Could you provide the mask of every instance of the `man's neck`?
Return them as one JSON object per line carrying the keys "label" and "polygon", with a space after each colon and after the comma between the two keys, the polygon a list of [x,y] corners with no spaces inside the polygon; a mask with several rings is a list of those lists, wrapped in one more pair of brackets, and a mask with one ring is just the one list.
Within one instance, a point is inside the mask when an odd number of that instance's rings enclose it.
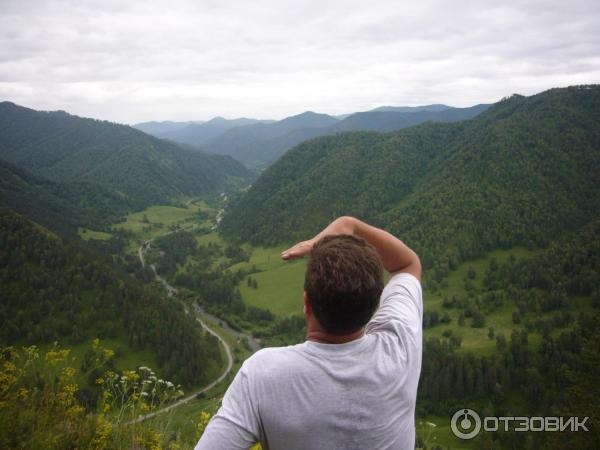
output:
{"label": "man's neck", "polygon": [[355,332],[350,334],[342,335],[336,335],[330,334],[322,330],[311,330],[310,327],[307,333],[306,340],[322,343],[331,344],[341,344],[349,342],[361,338],[364,334],[364,327]]}

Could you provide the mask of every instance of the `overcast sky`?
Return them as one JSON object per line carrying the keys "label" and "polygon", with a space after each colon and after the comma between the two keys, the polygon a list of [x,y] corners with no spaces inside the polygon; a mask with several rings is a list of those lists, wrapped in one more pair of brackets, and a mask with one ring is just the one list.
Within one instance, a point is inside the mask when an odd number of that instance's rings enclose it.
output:
{"label": "overcast sky", "polygon": [[257,0],[135,1],[101,0],[0,0],[0,98],[37,109],[50,110],[62,109],[75,114],[126,123],[153,120],[205,120],[217,115],[228,117],[281,118],[308,110],[336,114],[369,109],[383,105],[412,105],[439,103],[462,106],[495,101],[511,93],[533,94],[554,86],[600,82],[600,1],[514,1],[435,1],[321,0],[317,1]]}

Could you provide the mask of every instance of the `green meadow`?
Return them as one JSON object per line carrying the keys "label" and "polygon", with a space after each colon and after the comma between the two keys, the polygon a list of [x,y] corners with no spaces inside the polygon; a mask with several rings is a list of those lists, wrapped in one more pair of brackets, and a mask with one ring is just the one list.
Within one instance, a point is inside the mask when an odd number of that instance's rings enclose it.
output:
{"label": "green meadow", "polygon": [[240,291],[245,302],[250,305],[270,310],[277,316],[284,317],[294,314],[302,314],[304,273],[306,264],[304,259],[289,261],[283,261],[280,256],[281,252],[285,250],[286,246],[268,248],[260,247],[250,248],[252,253],[249,262],[239,263],[231,267],[230,270],[243,269],[251,270],[254,266],[260,272],[249,275],[252,279],[256,280],[258,288],[254,289],[247,285],[247,277],[240,283]]}
{"label": "green meadow", "polygon": [[168,233],[176,228],[187,229],[203,227],[210,228],[214,222],[214,218],[218,210],[208,205],[204,200],[187,201],[183,206],[154,205],[138,212],[129,214],[124,222],[113,225],[113,229],[120,229],[131,232],[136,239],[130,240],[130,246],[129,250],[134,250],[140,241],[149,240]]}
{"label": "green meadow", "polygon": [[455,296],[462,297],[466,296],[465,282],[469,269],[474,269],[476,276],[471,282],[477,289],[481,288],[484,274],[493,258],[499,263],[506,261],[512,255],[516,258],[530,258],[537,253],[520,247],[507,250],[497,250],[489,253],[483,257],[475,260],[463,263],[450,273],[447,279],[447,286],[434,293],[424,291],[424,306],[426,311],[437,311],[440,316],[445,313],[449,314],[451,321],[447,324],[441,324],[425,330],[425,337],[441,337],[446,330],[451,330],[453,335],[458,336],[462,339],[460,351],[469,351],[480,354],[490,354],[494,352],[496,341],[488,337],[488,328],[493,326],[495,334],[503,333],[508,339],[514,327],[512,320],[512,312],[515,305],[507,304],[489,314],[485,314],[485,326],[478,328],[471,327],[471,319],[466,319],[464,325],[460,326],[458,322],[461,310],[456,308],[442,308],[443,297],[451,298]]}
{"label": "green meadow", "polygon": [[[471,327],[472,319],[467,318],[461,327],[458,322],[461,309],[455,308],[442,308],[443,297],[450,298],[455,295],[461,297],[466,296],[465,281],[470,268],[475,270],[476,276],[471,282],[477,288],[481,288],[483,276],[493,258],[499,263],[506,261],[511,255],[517,258],[531,258],[538,252],[520,248],[514,248],[509,250],[497,250],[489,253],[481,258],[461,264],[447,277],[447,287],[441,288],[434,293],[426,290],[424,298],[425,311],[437,311],[440,316],[446,312],[450,318],[450,323],[437,325],[425,330],[425,337],[442,337],[443,333],[450,330],[454,336],[459,336],[462,341],[460,351],[481,354],[492,354],[495,350],[497,340],[488,338],[488,330],[492,326],[495,335],[503,333],[508,340],[514,328],[520,329],[523,325],[514,325],[512,320],[513,304],[507,304],[485,315],[485,325],[479,329]],[[304,259],[285,262],[279,256],[286,246],[270,247],[245,247],[252,254],[249,261],[233,265],[227,270],[248,269],[255,268],[259,272],[248,275],[240,284],[240,291],[246,304],[270,310],[278,317],[285,317],[295,314],[301,315],[305,263]],[[223,243],[217,232],[197,237],[199,243],[206,244],[210,242]],[[589,308],[589,299],[574,299],[572,311],[579,311]],[[536,333],[530,333],[530,344],[535,345],[542,337]],[[247,281],[248,277],[257,281],[257,288],[249,287]],[[550,316],[555,313],[545,313],[538,317]]]}

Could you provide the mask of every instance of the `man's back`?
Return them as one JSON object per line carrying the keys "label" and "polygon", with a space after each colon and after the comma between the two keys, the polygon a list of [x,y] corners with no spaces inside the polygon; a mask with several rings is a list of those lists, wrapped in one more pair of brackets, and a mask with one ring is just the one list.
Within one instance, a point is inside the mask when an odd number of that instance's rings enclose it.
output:
{"label": "man's back", "polygon": [[342,344],[328,344],[309,341],[294,346],[261,350],[246,361],[223,399],[223,404],[196,449],[247,448],[259,439],[265,450],[326,449],[414,449],[414,413],[421,362],[422,340],[422,293],[419,281],[412,275],[404,273],[393,276],[382,294],[380,308],[367,326],[364,337]]}

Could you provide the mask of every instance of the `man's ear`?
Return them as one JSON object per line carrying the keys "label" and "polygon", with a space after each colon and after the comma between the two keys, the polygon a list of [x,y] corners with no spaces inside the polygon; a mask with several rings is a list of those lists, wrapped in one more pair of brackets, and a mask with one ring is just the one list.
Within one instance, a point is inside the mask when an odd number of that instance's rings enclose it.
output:
{"label": "man's ear", "polygon": [[306,292],[305,290],[304,293],[304,297],[303,295],[304,303],[304,314],[307,315],[312,315],[312,306],[310,298]]}

